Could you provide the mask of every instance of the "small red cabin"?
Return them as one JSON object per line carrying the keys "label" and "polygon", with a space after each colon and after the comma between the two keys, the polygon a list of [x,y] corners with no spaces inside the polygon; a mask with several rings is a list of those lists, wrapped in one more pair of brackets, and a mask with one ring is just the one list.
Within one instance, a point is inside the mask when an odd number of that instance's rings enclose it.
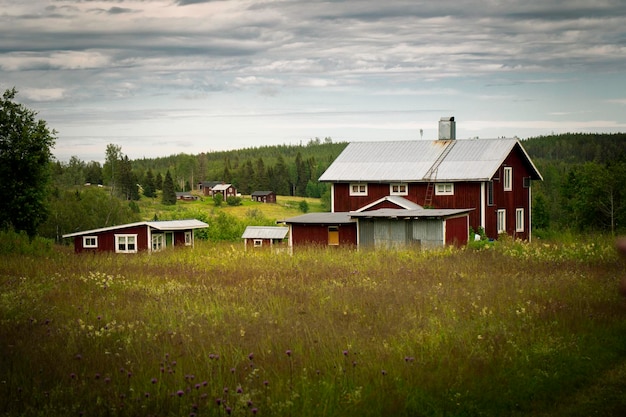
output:
{"label": "small red cabin", "polygon": [[74,237],[74,248],[76,253],[94,252],[136,253],[142,251],[156,252],[172,246],[194,246],[194,230],[208,227],[208,224],[198,220],[192,219],[190,220],[152,221],[140,222],[84,231],[63,235],[64,238]]}

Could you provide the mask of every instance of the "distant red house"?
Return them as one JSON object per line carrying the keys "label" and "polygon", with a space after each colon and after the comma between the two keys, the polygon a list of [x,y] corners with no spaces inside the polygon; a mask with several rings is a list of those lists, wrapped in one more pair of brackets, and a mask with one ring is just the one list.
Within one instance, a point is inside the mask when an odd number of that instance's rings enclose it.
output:
{"label": "distant red house", "polygon": [[469,213],[469,226],[477,232],[482,227],[489,238],[496,238],[502,233],[526,240],[531,240],[531,185],[533,180],[542,180],[541,176],[518,139],[478,139],[456,140],[454,117],[440,119],[439,140],[429,141],[354,142],[349,144],[318,180],[331,184],[331,212],[347,212],[359,211],[375,203],[381,208],[394,206],[390,202],[380,200],[389,197],[401,197],[426,209],[472,209]]}
{"label": "distant red house", "polygon": [[253,201],[265,203],[276,203],[276,193],[272,191],[256,191],[251,194],[251,198]]}
{"label": "distant red house", "polygon": [[74,238],[74,249],[76,253],[94,252],[136,253],[142,251],[156,252],[171,246],[194,246],[194,230],[208,227],[208,224],[194,219],[189,220],[155,221],[140,222],[84,231],[63,235],[63,238]]}
{"label": "distant red house", "polygon": [[208,196],[212,195],[212,190],[216,185],[223,184],[223,181],[203,181],[198,183],[198,190],[201,191],[204,196]]}

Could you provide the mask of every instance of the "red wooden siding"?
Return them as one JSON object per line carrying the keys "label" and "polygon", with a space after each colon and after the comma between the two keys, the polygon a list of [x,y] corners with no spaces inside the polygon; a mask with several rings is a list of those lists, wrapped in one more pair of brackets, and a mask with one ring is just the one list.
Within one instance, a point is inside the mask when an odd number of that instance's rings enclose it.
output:
{"label": "red wooden siding", "polygon": [[[77,236],[74,237],[75,251],[76,253],[89,252],[105,252],[110,251],[115,252],[115,234],[137,234],[137,251],[148,250],[147,226],[143,225],[127,228],[105,231],[97,233],[85,235]],[[98,248],[83,248],[83,236],[97,236],[98,240]],[[182,237],[184,245],[184,232]]]}
{"label": "red wooden siding", "polygon": [[299,246],[313,244],[323,246],[328,246],[328,228],[331,226],[335,226],[339,228],[339,246],[350,245],[356,246],[357,240],[356,223],[352,224],[336,225],[302,224],[291,224],[291,230],[292,246]]}
{"label": "red wooden siding", "polygon": [[445,223],[445,244],[448,245],[463,246],[467,244],[468,240],[468,217],[463,215],[462,217],[454,218],[447,219]]}

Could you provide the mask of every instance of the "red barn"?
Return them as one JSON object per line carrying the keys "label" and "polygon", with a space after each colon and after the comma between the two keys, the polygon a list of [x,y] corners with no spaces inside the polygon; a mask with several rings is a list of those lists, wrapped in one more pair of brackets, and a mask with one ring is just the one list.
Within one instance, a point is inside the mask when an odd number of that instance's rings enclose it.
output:
{"label": "red barn", "polygon": [[76,253],[93,252],[136,253],[140,251],[147,251],[152,252],[161,250],[171,246],[194,246],[194,230],[208,227],[208,224],[194,219],[189,220],[155,221],[140,222],[84,231],[63,235],[63,238],[74,237],[74,248]]}

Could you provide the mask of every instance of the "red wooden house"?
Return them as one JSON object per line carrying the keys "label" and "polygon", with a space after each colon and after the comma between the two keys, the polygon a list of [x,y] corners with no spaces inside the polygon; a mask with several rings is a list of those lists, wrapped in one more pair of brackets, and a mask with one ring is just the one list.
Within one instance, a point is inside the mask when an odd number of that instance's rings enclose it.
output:
{"label": "red wooden house", "polygon": [[400,197],[428,209],[469,209],[469,226],[477,231],[482,227],[489,238],[497,238],[501,232],[526,240],[531,240],[531,182],[542,178],[518,139],[477,139],[455,140],[455,118],[443,118],[440,122],[440,139],[433,141],[351,142],[324,173],[319,181],[331,183],[331,212],[353,212],[376,203],[382,208],[394,206],[393,202],[380,200],[386,197]]}
{"label": "red wooden house", "polygon": [[251,197],[252,201],[260,202],[265,203],[276,203],[276,193],[272,191],[256,191],[251,194]]}
{"label": "red wooden house", "polygon": [[74,249],[76,253],[92,252],[136,253],[140,251],[155,252],[173,246],[194,246],[194,230],[208,227],[208,224],[198,220],[192,219],[190,220],[152,221],[140,222],[84,231],[63,235],[63,238],[74,238]]}

